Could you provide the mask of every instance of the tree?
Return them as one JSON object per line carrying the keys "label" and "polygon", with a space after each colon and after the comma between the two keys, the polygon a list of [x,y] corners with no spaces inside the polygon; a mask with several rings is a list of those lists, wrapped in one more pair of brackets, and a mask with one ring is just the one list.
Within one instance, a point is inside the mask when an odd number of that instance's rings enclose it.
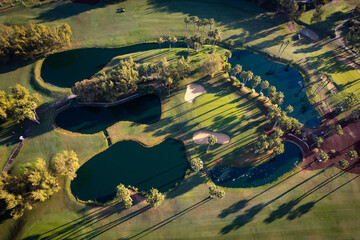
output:
{"label": "tree", "polygon": [[18,123],[19,122],[24,120],[27,118],[36,122],[39,123],[37,119],[37,114],[36,116],[35,110],[40,103],[41,103],[41,99],[39,95],[37,94],[30,95],[29,91],[24,87],[19,84],[16,84],[16,86],[12,88],[10,88],[11,95],[9,97],[9,104],[7,116],[12,120]]}
{"label": "tree", "polygon": [[188,36],[186,36],[184,40],[187,45],[187,51],[189,54],[190,50],[190,45],[192,42],[191,38]]}
{"label": "tree", "polygon": [[268,89],[268,96],[271,100],[276,94],[276,87],[274,86],[269,86]]}
{"label": "tree", "polygon": [[168,95],[170,95],[170,89],[172,82],[173,84],[173,79],[170,77],[168,77],[165,82],[168,87]]}
{"label": "tree", "polygon": [[284,144],[279,144],[279,145],[273,148],[273,151],[275,155],[279,155],[283,153],[284,151]]}
{"label": "tree", "polygon": [[152,207],[156,208],[160,206],[164,199],[164,195],[156,189],[152,188],[146,196],[146,200],[150,205]]}
{"label": "tree", "polygon": [[214,27],[215,22],[216,21],[212,18],[210,18],[208,22],[208,23],[210,27],[210,32],[213,25]]}
{"label": "tree", "polygon": [[205,26],[208,24],[209,20],[205,18],[201,19],[201,24],[203,27],[203,34],[205,31]]}
{"label": "tree", "polygon": [[230,39],[228,42],[228,47],[231,49],[234,45],[235,44],[234,40]]}
{"label": "tree", "polygon": [[116,199],[120,202],[124,203],[124,204],[126,208],[131,208],[133,199],[132,201],[131,195],[129,189],[124,186],[123,184],[119,184],[117,187],[116,195]]}
{"label": "tree", "polygon": [[75,171],[79,168],[79,164],[78,160],[77,155],[74,151],[67,152],[69,151],[63,151],[63,153],[59,153],[55,156],[53,164],[53,168],[56,174],[57,175],[62,176],[66,176],[71,180],[72,180],[77,176]]}
{"label": "tree", "polygon": [[339,124],[335,126],[335,132],[339,135],[343,135],[343,131],[341,125],[340,126]]}
{"label": "tree", "polygon": [[286,112],[288,113],[292,113],[294,109],[291,105],[288,105],[285,109]]}
{"label": "tree", "polygon": [[193,16],[190,18],[192,22],[194,25],[194,32],[195,34],[196,25],[199,20],[200,19],[196,16]]}
{"label": "tree", "polygon": [[356,150],[351,150],[353,151],[349,151],[347,154],[347,156],[351,159],[357,158],[358,156],[358,154]]}
{"label": "tree", "polygon": [[240,76],[243,80],[243,84],[241,85],[245,86],[247,81],[252,79],[253,77],[253,72],[249,71],[242,71],[240,75]]}
{"label": "tree", "polygon": [[323,143],[323,138],[321,137],[315,137],[314,144],[319,148],[320,148],[322,143]]}
{"label": "tree", "polygon": [[186,24],[186,36],[188,32],[188,25],[191,21],[190,17],[188,16],[187,15],[184,19],[184,23]]}
{"label": "tree", "polygon": [[225,52],[226,62],[228,62],[228,58],[231,58],[232,54],[231,51],[226,50]]}
{"label": "tree", "polygon": [[240,64],[236,64],[233,68],[231,72],[233,74],[231,75],[235,77],[242,72],[242,66]]}
{"label": "tree", "polygon": [[217,140],[216,136],[212,135],[209,135],[208,138],[208,146],[206,152],[207,153],[211,145],[214,145],[217,141]]}
{"label": "tree", "polygon": [[209,192],[210,198],[212,198],[216,197],[220,199],[224,198],[225,196],[225,194],[224,189],[223,191],[220,187],[213,185],[215,186],[210,186],[209,188]]}
{"label": "tree", "polygon": [[201,170],[202,168],[203,170],[203,161],[199,158],[194,158],[190,160],[190,164],[192,169],[193,169],[193,171],[197,172]]}
{"label": "tree", "polygon": [[177,39],[174,35],[171,39],[171,43],[173,44],[173,48],[175,48],[175,44],[177,41]]}
{"label": "tree", "polygon": [[176,69],[180,76],[180,78],[184,78],[188,76],[192,69],[192,67],[190,63],[192,58],[188,57],[185,59],[183,55],[177,62]]}
{"label": "tree", "polygon": [[329,158],[328,154],[324,152],[322,152],[319,157],[320,157],[321,161],[327,161]]}
{"label": "tree", "polygon": [[159,37],[157,41],[159,44],[159,48],[161,52],[161,45],[164,41],[163,37]]}
{"label": "tree", "polygon": [[225,73],[229,73],[231,70],[231,64],[226,62],[225,61],[224,67],[224,71]]}
{"label": "tree", "polygon": [[206,75],[210,75],[213,78],[215,74],[215,73],[219,72],[222,68],[222,61],[220,56],[215,50],[210,54],[208,54],[202,62],[201,67],[202,72],[206,74]]}
{"label": "tree", "polygon": [[263,89],[267,89],[269,87],[269,83],[266,79],[264,82],[263,80],[260,84],[261,90],[260,89],[260,94],[262,94]]}
{"label": "tree", "polygon": [[316,5],[315,11],[314,12],[310,21],[312,23],[320,22],[322,19],[323,13],[324,15],[324,10],[323,10],[321,5]]}
{"label": "tree", "polygon": [[343,169],[344,169],[348,168],[349,164],[349,162],[347,160],[343,159],[342,158],[339,162],[339,166]]}
{"label": "tree", "polygon": [[359,97],[353,92],[352,92],[347,95],[347,96],[344,100],[341,106],[342,107],[346,109],[350,109],[351,108],[360,102]]}
{"label": "tree", "polygon": [[259,76],[255,76],[252,80],[251,84],[252,86],[252,91],[255,91],[255,88],[259,85],[261,81],[261,77]]}
{"label": "tree", "polygon": [[173,37],[174,36],[169,35],[167,41],[168,39],[169,45],[169,49],[171,52],[171,45]]}

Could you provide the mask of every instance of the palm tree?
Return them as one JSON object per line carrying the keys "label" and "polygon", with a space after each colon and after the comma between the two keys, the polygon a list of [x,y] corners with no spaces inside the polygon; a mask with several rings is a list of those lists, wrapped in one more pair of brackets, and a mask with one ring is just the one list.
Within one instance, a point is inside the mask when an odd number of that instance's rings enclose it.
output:
{"label": "palm tree", "polygon": [[192,42],[190,37],[188,36],[186,36],[184,40],[187,45],[187,52],[189,53],[190,46],[191,42]]}
{"label": "palm tree", "polygon": [[199,27],[203,25],[203,23],[202,19],[200,19],[196,22],[197,28],[197,33],[199,33]]}
{"label": "palm tree", "polygon": [[168,77],[165,82],[168,87],[168,93],[170,96],[170,89],[172,82],[173,84],[173,79],[170,77]]}
{"label": "palm tree", "polygon": [[260,94],[262,94],[263,89],[267,89],[269,87],[269,83],[266,79],[264,82],[263,80],[260,84],[261,90],[260,89]]}
{"label": "palm tree", "polygon": [[274,86],[269,86],[268,89],[268,96],[267,94],[268,98],[270,96],[274,96],[276,92],[276,87]]}
{"label": "palm tree", "polygon": [[209,135],[208,140],[208,144],[209,144],[207,148],[206,153],[207,153],[211,145],[214,145],[217,141],[217,140],[216,136],[212,135]]}
{"label": "palm tree", "polygon": [[195,34],[196,24],[199,20],[200,19],[196,16],[194,16],[190,18],[194,25],[194,32]]}
{"label": "palm tree", "polygon": [[240,74],[242,70],[242,66],[240,64],[236,64],[232,71],[232,74],[235,78],[236,76],[236,75]]}
{"label": "palm tree", "polygon": [[186,34],[187,36],[188,29],[188,25],[191,21],[190,17],[188,16],[184,18],[184,21],[186,25]]}
{"label": "palm tree", "polygon": [[221,41],[221,30],[217,28],[214,30],[213,39],[214,37],[213,48],[217,43],[217,42]]}
{"label": "palm tree", "polygon": [[173,37],[170,35],[169,34],[167,41],[168,39],[169,45],[169,49],[171,52],[171,42]]}
{"label": "palm tree", "polygon": [[164,41],[163,37],[159,37],[157,41],[159,43],[160,53],[161,51],[161,45]]}
{"label": "palm tree", "polygon": [[174,35],[171,39],[171,43],[173,44],[173,48],[175,48],[175,44],[177,41],[177,39]]}
{"label": "palm tree", "polygon": [[203,19],[202,20],[203,32],[203,34],[205,30],[205,26],[209,23],[209,20],[205,18]]}
{"label": "palm tree", "polygon": [[208,23],[210,27],[210,32],[212,27],[215,23],[215,20],[212,18],[210,18],[208,22]]}
{"label": "palm tree", "polygon": [[255,76],[253,79],[251,85],[252,83],[252,91],[254,91],[256,87],[260,84],[261,80],[261,77],[259,76]]}
{"label": "palm tree", "polygon": [[228,62],[228,58],[231,58],[232,54],[231,51],[226,50],[225,52],[226,62]]}
{"label": "palm tree", "polygon": [[244,81],[243,85],[245,86],[247,81],[252,79],[253,77],[253,72],[249,71],[243,71],[240,76]]}

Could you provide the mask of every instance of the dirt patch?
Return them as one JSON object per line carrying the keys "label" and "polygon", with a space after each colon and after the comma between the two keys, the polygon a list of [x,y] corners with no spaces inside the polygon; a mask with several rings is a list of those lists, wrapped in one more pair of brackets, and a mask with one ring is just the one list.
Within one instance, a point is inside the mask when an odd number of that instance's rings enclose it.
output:
{"label": "dirt patch", "polygon": [[230,143],[230,139],[231,140],[229,136],[223,133],[219,133],[203,130],[202,130],[195,133],[194,132],[193,139],[196,144],[207,144],[208,142],[208,138],[210,135],[214,135],[217,139],[217,143],[220,144],[226,144]]}
{"label": "dirt patch", "polygon": [[305,28],[301,30],[300,33],[314,41],[318,41],[319,40],[319,36],[313,31],[309,29]]}
{"label": "dirt patch", "polygon": [[297,30],[296,29],[294,22],[290,21],[288,23],[287,21],[286,27],[287,31],[291,33]]}
{"label": "dirt patch", "polygon": [[193,102],[195,98],[202,94],[205,90],[203,86],[202,86],[198,84],[192,83],[188,85],[187,86],[186,92],[184,97],[186,102]]}
{"label": "dirt patch", "polygon": [[133,205],[140,203],[144,203],[146,202],[145,197],[131,189],[129,189],[131,195],[130,195],[133,201]]}
{"label": "dirt patch", "polygon": [[[333,166],[339,168],[338,162],[342,159],[348,160],[350,168],[348,171],[350,172],[359,174],[360,172],[359,158],[350,160],[347,156],[347,152],[353,150],[360,151],[360,131],[357,129],[360,129],[360,121],[357,122],[346,125],[348,126],[343,126],[343,135],[338,135],[336,134],[325,139],[318,153],[313,153],[311,152],[309,156],[307,156],[302,165],[303,168],[307,168],[309,170],[315,170]],[[317,162],[318,159],[321,152],[325,152],[329,155],[329,159],[325,162]],[[336,152],[334,154],[330,153],[333,148]]]}

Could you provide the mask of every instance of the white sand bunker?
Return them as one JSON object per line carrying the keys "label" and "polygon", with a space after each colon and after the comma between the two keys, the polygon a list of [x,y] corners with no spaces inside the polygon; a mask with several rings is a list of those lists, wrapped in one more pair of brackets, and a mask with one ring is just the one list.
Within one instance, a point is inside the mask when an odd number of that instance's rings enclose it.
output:
{"label": "white sand bunker", "polygon": [[193,134],[193,139],[196,144],[208,144],[208,139],[209,135],[213,135],[217,138],[217,142],[215,143],[221,144],[225,144],[230,143],[230,139],[231,140],[229,136],[223,133],[219,133],[203,130],[201,130]]}
{"label": "white sand bunker", "polygon": [[204,87],[198,84],[192,83],[188,85],[187,84],[187,89],[185,95],[185,101],[189,102],[193,102],[194,99],[200,95],[205,91]]}

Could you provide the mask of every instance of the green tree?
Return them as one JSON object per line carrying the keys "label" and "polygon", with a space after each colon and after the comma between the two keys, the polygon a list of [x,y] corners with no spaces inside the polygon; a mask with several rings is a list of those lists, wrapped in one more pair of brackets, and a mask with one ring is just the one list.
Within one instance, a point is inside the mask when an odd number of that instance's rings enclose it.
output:
{"label": "green tree", "polygon": [[242,66],[240,64],[236,64],[233,68],[231,72],[233,74],[231,75],[235,77],[242,72]]}
{"label": "green tree", "polygon": [[315,137],[314,144],[319,148],[320,148],[322,143],[323,143],[323,138],[321,137]]}
{"label": "green tree", "polygon": [[184,78],[188,76],[192,70],[192,67],[190,63],[192,58],[188,57],[185,59],[183,55],[177,62],[176,69],[178,72],[181,78]]}
{"label": "green tree", "polygon": [[157,39],[157,43],[158,41],[160,52],[161,50],[161,44],[165,42],[164,41],[163,37],[160,37]]}
{"label": "green tree", "polygon": [[343,159],[342,158],[339,162],[339,166],[343,169],[344,169],[348,168],[349,164],[349,162],[347,160]]}
{"label": "green tree", "polygon": [[324,13],[324,10],[323,10],[321,5],[316,5],[315,11],[314,12],[311,18],[310,22],[313,23],[319,22],[322,21],[322,17]]}
{"label": "green tree", "polygon": [[188,36],[186,36],[184,40],[187,45],[187,52],[190,53],[190,45],[192,42],[191,38]]}
{"label": "green tree", "polygon": [[124,203],[124,204],[126,208],[131,208],[133,199],[132,201],[131,195],[129,189],[124,186],[123,184],[119,184],[117,187],[116,195],[116,199],[120,202]]}
{"label": "green tree", "polygon": [[208,22],[208,23],[210,27],[210,32],[213,25],[214,27],[215,22],[216,21],[212,18],[210,18]]}
{"label": "green tree", "polygon": [[188,25],[191,21],[190,17],[188,16],[187,15],[184,19],[184,23],[186,24],[186,36],[188,32]]}
{"label": "green tree", "polygon": [[160,206],[164,199],[164,195],[156,189],[152,188],[146,196],[146,200],[150,205],[152,207],[156,208]]}
{"label": "green tree", "polygon": [[255,91],[255,89],[261,82],[261,77],[259,76],[255,76],[252,80],[251,84],[252,86],[252,91]]}
{"label": "green tree", "polygon": [[322,152],[319,157],[320,157],[321,161],[327,161],[329,158],[328,154],[324,152]]}
{"label": "green tree", "polygon": [[214,145],[217,141],[217,140],[216,136],[212,135],[209,135],[208,138],[208,146],[206,152],[207,153],[211,145]]}
{"label": "green tree", "polygon": [[71,180],[72,180],[77,176],[76,172],[79,167],[79,162],[77,156],[77,154],[73,151],[67,152],[69,151],[63,151],[63,153],[57,153],[55,157],[53,163],[53,168],[56,174],[57,175],[62,176],[66,176]]}
{"label": "green tree", "polygon": [[224,198],[225,196],[225,194],[224,189],[223,191],[220,187],[213,185],[215,186],[210,186],[209,188],[209,192],[210,198],[212,198],[216,197],[220,199]]}
{"label": "green tree", "polygon": [[248,81],[252,79],[254,74],[252,73],[254,72],[248,71],[242,71],[240,75],[240,76],[243,80],[243,82],[242,86],[245,86],[247,82]]}
{"label": "green tree", "polygon": [[279,155],[283,153],[284,151],[284,144],[279,144],[279,145],[273,148],[273,151],[275,155]]}
{"label": "green tree", "polygon": [[358,154],[356,150],[351,150],[353,151],[349,151],[347,154],[347,156],[351,159],[357,158],[358,156]]}
{"label": "green tree", "polygon": [[172,82],[173,84],[173,79],[170,77],[168,77],[165,82],[168,87],[168,95],[170,95],[170,89]]}
{"label": "green tree", "polygon": [[219,72],[222,68],[222,61],[220,56],[215,50],[210,54],[208,54],[202,62],[201,67],[201,71],[207,75],[209,75],[213,78],[215,74],[215,73]]}
{"label": "green tree", "polygon": [[196,16],[193,16],[189,19],[191,19],[191,21],[194,25],[194,35],[195,33],[196,25],[199,20],[200,19]]}
{"label": "green tree", "polygon": [[193,169],[193,171],[197,172],[201,170],[202,168],[203,170],[203,162],[200,158],[196,157],[198,158],[194,158],[190,160],[190,164],[192,169]]}
{"label": "green tree", "polygon": [[269,87],[269,83],[266,79],[264,82],[263,80],[260,84],[261,90],[260,89],[260,93],[261,95],[263,90],[268,88]]}
{"label": "green tree", "polygon": [[232,54],[231,51],[227,50],[225,52],[226,62],[228,62],[228,58],[231,58]]}
{"label": "green tree", "polygon": [[288,105],[285,109],[286,112],[288,113],[292,113],[294,109],[293,108],[291,105]]}
{"label": "green tree", "polygon": [[229,73],[231,70],[231,64],[227,62],[225,62],[224,67],[224,71],[225,73]]}

